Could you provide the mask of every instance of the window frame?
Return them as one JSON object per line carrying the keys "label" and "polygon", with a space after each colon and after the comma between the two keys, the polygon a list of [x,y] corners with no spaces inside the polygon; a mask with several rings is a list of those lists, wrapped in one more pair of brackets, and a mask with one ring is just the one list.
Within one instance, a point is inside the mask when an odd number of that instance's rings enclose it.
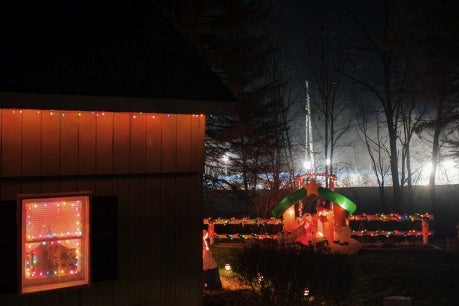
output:
{"label": "window frame", "polygon": [[[81,192],[58,193],[26,194],[21,194],[17,196],[18,219],[18,276],[18,289],[20,294],[26,294],[54,290],[72,287],[89,285],[91,272],[91,235],[90,226],[91,220],[90,216],[92,199],[90,191],[79,191]],[[35,239],[27,239],[26,235],[27,217],[27,206],[33,203],[37,205],[44,204],[47,202],[57,202],[62,203],[66,201],[81,201],[81,213],[77,214],[78,222],[81,222],[81,230],[77,235],[72,235],[68,232],[59,237],[59,234]],[[62,246],[61,240],[70,240],[80,240],[81,246],[78,262],[79,269],[79,273],[67,273],[63,275],[53,275],[34,278],[26,278],[26,263],[27,257],[26,244],[37,243],[41,245],[46,245],[48,241],[57,242]],[[52,218],[50,218],[50,223],[52,222]]]}

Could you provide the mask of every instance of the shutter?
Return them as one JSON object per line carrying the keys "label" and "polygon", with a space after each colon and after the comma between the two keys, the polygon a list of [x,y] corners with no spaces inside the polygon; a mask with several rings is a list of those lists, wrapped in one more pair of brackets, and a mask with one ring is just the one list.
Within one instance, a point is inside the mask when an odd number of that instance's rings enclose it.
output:
{"label": "shutter", "polygon": [[0,272],[0,294],[9,293],[17,293],[17,280],[18,274],[17,269],[18,265],[17,260],[17,249],[18,251],[17,241],[16,203],[15,199],[10,201],[0,201]]}
{"label": "shutter", "polygon": [[91,254],[91,281],[94,282],[113,280],[117,279],[118,273],[118,205],[117,196],[93,196],[91,206]]}

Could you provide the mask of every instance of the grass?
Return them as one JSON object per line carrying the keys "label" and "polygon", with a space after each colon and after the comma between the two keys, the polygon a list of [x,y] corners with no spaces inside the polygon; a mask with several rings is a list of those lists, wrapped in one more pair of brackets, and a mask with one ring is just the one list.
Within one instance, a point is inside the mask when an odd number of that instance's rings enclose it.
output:
{"label": "grass", "polygon": [[[353,275],[337,275],[337,277],[346,277],[352,284],[349,301],[342,301],[342,305],[383,305],[384,297],[395,296],[411,297],[412,305],[435,305],[440,306],[459,305],[459,255],[447,253],[444,246],[434,248],[432,247],[427,248],[423,247],[394,249],[389,248],[376,251],[361,250],[358,255],[349,255],[353,266]],[[204,306],[219,305],[242,305],[246,306],[250,304],[250,291],[233,285],[229,289],[226,285],[235,283],[236,279],[234,272],[228,272],[223,268],[226,263],[231,263],[238,248],[218,244],[211,249],[220,268],[220,273],[225,289],[217,293],[204,295]]]}

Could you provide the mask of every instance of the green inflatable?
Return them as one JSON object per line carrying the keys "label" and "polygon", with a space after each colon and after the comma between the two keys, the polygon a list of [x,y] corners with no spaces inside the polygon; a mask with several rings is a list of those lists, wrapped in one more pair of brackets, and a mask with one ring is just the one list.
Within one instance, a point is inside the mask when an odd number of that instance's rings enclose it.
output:
{"label": "green inflatable", "polygon": [[[356,211],[356,204],[351,200],[341,194],[322,187],[317,188],[319,196],[336,204],[343,208],[347,213],[352,214]],[[272,213],[275,218],[279,218],[292,204],[301,199],[307,196],[307,190],[303,187],[285,197],[273,208]]]}

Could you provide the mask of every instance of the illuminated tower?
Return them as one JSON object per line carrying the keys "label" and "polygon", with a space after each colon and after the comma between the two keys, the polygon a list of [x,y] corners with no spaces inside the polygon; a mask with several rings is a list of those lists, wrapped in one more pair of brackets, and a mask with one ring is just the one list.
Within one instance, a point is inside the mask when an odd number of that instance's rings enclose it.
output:
{"label": "illuminated tower", "polygon": [[313,148],[312,125],[311,119],[310,104],[310,99],[309,92],[308,81],[305,81],[306,89],[305,113],[305,156],[304,167],[308,173],[314,173],[314,165]]}

